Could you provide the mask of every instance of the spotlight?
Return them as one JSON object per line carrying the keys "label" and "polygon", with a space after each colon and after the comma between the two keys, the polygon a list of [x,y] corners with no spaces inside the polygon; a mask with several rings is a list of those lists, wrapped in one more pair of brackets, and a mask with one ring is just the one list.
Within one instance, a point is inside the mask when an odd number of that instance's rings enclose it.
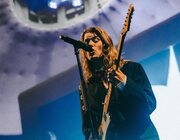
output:
{"label": "spotlight", "polygon": [[49,7],[53,9],[57,9],[58,6],[56,2],[52,1],[51,0],[48,4]]}
{"label": "spotlight", "polygon": [[83,5],[82,4],[82,0],[73,0],[72,3],[73,6],[76,7]]}

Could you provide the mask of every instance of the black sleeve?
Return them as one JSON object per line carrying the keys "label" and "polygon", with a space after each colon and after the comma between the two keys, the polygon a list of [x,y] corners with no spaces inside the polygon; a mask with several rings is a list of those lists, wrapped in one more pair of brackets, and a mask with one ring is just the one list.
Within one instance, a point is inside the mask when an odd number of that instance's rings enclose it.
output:
{"label": "black sleeve", "polygon": [[156,101],[151,85],[145,72],[143,68],[140,64],[136,63],[131,63],[132,67],[129,67],[130,69],[128,73],[132,73],[131,74],[127,74],[127,81],[125,86],[121,92],[122,96],[125,97],[127,104],[129,107],[130,108],[137,111],[140,111],[146,114],[147,115],[149,115],[155,110],[156,106]]}

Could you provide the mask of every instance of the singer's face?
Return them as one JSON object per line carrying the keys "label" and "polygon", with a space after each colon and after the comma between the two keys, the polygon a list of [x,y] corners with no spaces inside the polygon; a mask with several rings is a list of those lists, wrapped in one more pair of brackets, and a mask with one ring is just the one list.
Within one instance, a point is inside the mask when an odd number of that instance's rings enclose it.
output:
{"label": "singer's face", "polygon": [[84,36],[84,42],[92,47],[93,51],[94,52],[87,52],[86,54],[88,59],[90,60],[91,58],[95,58],[95,57],[97,58],[102,56],[103,52],[103,44],[101,40],[96,34],[92,33],[86,33]]}

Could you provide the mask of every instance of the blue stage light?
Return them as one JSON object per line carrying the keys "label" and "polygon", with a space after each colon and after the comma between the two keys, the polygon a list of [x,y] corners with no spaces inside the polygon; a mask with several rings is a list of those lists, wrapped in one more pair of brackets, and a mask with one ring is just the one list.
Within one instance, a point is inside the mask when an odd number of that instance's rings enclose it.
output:
{"label": "blue stage light", "polygon": [[83,5],[82,4],[82,0],[73,0],[72,3],[72,5],[75,7]]}
{"label": "blue stage light", "polygon": [[57,9],[58,5],[56,2],[52,1],[51,0],[48,4],[49,7],[53,9]]}

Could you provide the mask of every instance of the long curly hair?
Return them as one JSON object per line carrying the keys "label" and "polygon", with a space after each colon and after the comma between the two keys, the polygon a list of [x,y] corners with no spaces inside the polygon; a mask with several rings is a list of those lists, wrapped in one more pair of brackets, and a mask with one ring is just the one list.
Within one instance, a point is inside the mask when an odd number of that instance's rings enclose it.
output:
{"label": "long curly hair", "polygon": [[[84,42],[84,37],[86,33],[93,33],[97,35],[101,40],[103,44],[103,51],[104,57],[108,63],[108,67],[110,67],[114,69],[115,69],[115,60],[117,60],[118,54],[116,48],[114,46],[111,38],[106,31],[99,27],[90,27],[86,29],[85,29],[81,35],[81,39],[80,40]],[[92,75],[92,73],[89,68],[88,63],[87,55],[86,55],[87,53],[83,50],[81,49],[80,51],[82,67],[85,81],[86,83],[88,82]],[[120,67],[122,67],[123,63],[124,63],[123,58],[120,62]]]}

